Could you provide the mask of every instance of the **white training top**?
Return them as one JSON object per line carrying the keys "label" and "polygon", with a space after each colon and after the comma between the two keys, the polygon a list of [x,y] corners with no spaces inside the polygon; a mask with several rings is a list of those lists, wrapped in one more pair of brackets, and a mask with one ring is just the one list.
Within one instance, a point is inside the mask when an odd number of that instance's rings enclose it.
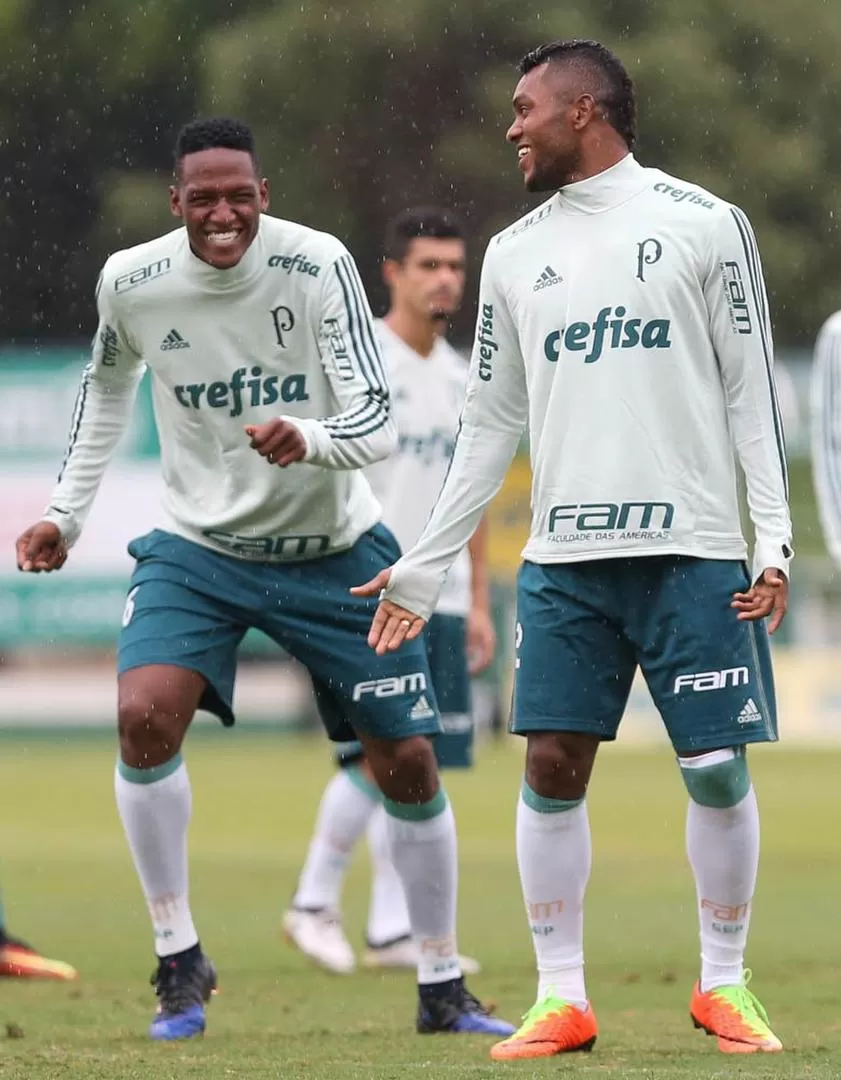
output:
{"label": "white training top", "polygon": [[823,325],[817,339],[812,370],[812,464],[819,511],[827,547],[836,565],[841,566],[841,310],[832,315]]}
{"label": "white training top", "polygon": [[638,164],[631,155],[597,176],[568,186],[490,241],[483,266],[477,327],[461,431],[444,489],[419,544],[397,563],[386,597],[425,617],[432,611],[443,575],[498,490],[528,422],[532,470],[532,527],[523,558],[540,564],[628,556],[676,554],[718,559],[745,559],[746,546],[741,529],[733,447],[745,472],[749,508],[756,535],[753,574],[773,566],[787,572],[792,554],[783,435],[775,391],[768,305],[754,235],[743,212],[698,188]]}
{"label": "white training top", "polygon": [[[150,369],[164,480],[162,527],[199,544],[243,558],[274,562],[316,556],[348,548],[381,518],[381,509],[360,469],[389,454],[396,446],[396,429],[390,414],[388,389],[370,310],[352,257],[336,237],[263,214],[256,239],[236,268],[217,270],[193,255],[183,228],[108,258],[96,291],[100,319],[91,361],[84,371],[65,462],[46,514],[71,544],[79,534],[111,454],[128,423],[137,388],[146,368]],[[306,460],[281,470],[251,450],[244,426],[263,423],[280,414],[297,425],[307,440]]]}
{"label": "white training top", "polygon": [[[441,490],[453,453],[466,390],[467,364],[443,337],[438,337],[430,356],[422,357],[380,319],[376,326],[391,392],[392,412],[398,429],[398,447],[394,455],[367,468],[366,475],[383,508],[383,521],[393,532],[404,552],[412,548],[421,535]],[[448,573],[435,609],[437,613],[467,617],[471,605],[471,559],[466,547],[460,551]]]}

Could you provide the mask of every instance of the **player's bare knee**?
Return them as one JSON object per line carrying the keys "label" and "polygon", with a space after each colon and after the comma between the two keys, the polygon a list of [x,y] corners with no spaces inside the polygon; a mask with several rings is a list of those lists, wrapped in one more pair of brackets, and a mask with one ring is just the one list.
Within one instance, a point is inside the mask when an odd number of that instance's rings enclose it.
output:
{"label": "player's bare knee", "polygon": [[133,696],[120,698],[118,713],[118,728],[121,756],[126,765],[139,769],[156,767],[170,760],[180,749],[187,725],[183,718],[156,703],[153,697]]}
{"label": "player's bare knee", "polygon": [[437,767],[433,748],[429,738],[419,735],[400,740],[365,739],[366,758],[378,786],[385,797],[395,802],[406,803],[424,803],[432,799],[438,790]]}
{"label": "player's bare knee", "polygon": [[744,746],[716,750],[694,755],[678,753],[678,761],[684,782],[690,797],[694,802],[702,806],[719,809],[729,809],[741,803],[750,791],[751,783]]}
{"label": "player's bare knee", "polygon": [[573,800],[582,798],[586,793],[599,742],[594,737],[562,732],[529,733],[526,760],[526,782],[535,793],[546,798]]}

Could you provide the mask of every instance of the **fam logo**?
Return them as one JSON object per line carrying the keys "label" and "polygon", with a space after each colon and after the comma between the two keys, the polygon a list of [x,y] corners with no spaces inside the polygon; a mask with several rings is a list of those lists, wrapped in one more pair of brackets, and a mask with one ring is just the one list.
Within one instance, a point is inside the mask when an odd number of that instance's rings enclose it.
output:
{"label": "fam logo", "polygon": [[276,254],[269,257],[268,262],[269,267],[284,269],[289,276],[294,271],[298,273],[318,277],[321,267],[317,264],[309,262],[305,254],[297,253],[294,255]]}
{"label": "fam logo", "polygon": [[544,340],[544,353],[549,362],[558,362],[562,348],[569,352],[585,352],[584,363],[593,363],[600,359],[605,349],[617,350],[640,347],[644,349],[666,349],[672,346],[670,335],[671,323],[669,319],[654,319],[647,321],[637,318],[626,318],[627,312],[625,307],[619,306],[614,309],[609,307],[601,309],[592,324],[583,321],[572,323],[564,329],[551,332]]}
{"label": "fam logo", "polygon": [[548,516],[548,538],[553,542],[559,543],[588,541],[637,540],[665,540],[669,538],[675,513],[674,504],[664,501],[626,501],[621,503],[591,503],[554,505],[550,508]]}
{"label": "fam logo", "polygon": [[491,380],[493,372],[492,365],[494,353],[499,347],[494,338],[494,309],[492,304],[483,304],[480,316],[477,338],[477,343],[479,350],[479,376],[481,380],[487,382]]}
{"label": "fam logo", "polygon": [[244,366],[234,372],[229,382],[216,381],[209,384],[201,383],[174,386],[173,391],[180,405],[189,409],[211,408],[216,409],[227,408],[231,417],[241,416],[244,407],[255,407],[274,404],[279,400],[288,403],[309,401],[309,395],[306,388],[306,376],[302,374],[292,374],[282,378],[277,375],[264,376],[260,366],[253,366],[249,373]]}
{"label": "fam logo", "polygon": [[171,271],[171,259],[167,257],[157,261],[135,269],[116,278],[114,284],[114,293],[121,293],[145,284]]}
{"label": "fam logo", "polygon": [[734,332],[743,335],[748,335],[752,333],[752,325],[743,278],[739,264],[735,260],[721,263],[722,284],[728,305],[731,326]]}
{"label": "fam logo", "polygon": [[644,270],[646,266],[650,266],[656,263],[661,259],[663,251],[662,245],[658,239],[653,238],[648,238],[637,244],[637,270],[636,275],[639,280],[645,282]]}
{"label": "fam logo", "polygon": [[118,338],[116,330],[112,326],[105,324],[102,329],[99,337],[101,362],[103,366],[116,366],[118,354]]}

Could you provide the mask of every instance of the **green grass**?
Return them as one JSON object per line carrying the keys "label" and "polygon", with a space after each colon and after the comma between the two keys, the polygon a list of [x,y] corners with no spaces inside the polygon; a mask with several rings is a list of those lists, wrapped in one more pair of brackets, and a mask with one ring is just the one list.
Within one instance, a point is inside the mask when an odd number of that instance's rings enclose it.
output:
{"label": "green grass", "polygon": [[[0,987],[0,1077],[43,1078],[321,1078],[479,1078],[495,1076],[709,1080],[713,1078],[841,1078],[841,958],[838,782],[841,754],[762,749],[751,756],[763,812],[763,863],[748,960],[756,971],[755,985],[788,1049],[784,1056],[725,1057],[688,1022],[687,1001],[698,964],[693,889],[682,848],[685,796],[669,754],[605,749],[591,791],[595,860],[587,911],[588,981],[603,1032],[594,1053],[525,1066],[494,1066],[487,1057],[487,1040],[457,1037],[420,1038],[413,1033],[414,989],[410,975],[331,977],[313,969],[278,940],[279,916],[293,887],[322,785],[331,772],[324,743],[214,731],[194,738],[188,752],[196,805],[191,839],[194,912],[206,947],[220,969],[221,993],[210,1006],[208,1035],[190,1044],[157,1046],[143,1037],[151,1014],[151,934],[112,802],[113,745],[110,739],[0,740],[0,789],[3,797],[0,854],[10,928],[81,968],[82,981],[75,987],[5,981]],[[530,941],[521,907],[514,855],[513,822],[522,747],[515,741],[485,747],[475,772],[447,780],[461,829],[461,946],[486,964],[472,986],[514,1019],[532,1003],[535,984]],[[350,937],[360,941],[368,880],[362,852],[348,882],[346,913]],[[20,1026],[23,1038],[2,1038],[7,1024]]]}

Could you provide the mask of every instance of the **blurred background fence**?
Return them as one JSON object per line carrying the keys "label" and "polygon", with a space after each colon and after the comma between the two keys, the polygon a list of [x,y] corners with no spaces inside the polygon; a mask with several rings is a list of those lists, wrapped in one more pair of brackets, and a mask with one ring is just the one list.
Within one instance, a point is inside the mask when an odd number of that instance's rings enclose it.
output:
{"label": "blurred background fence", "polygon": [[[92,290],[106,255],[172,227],[167,204],[172,145],[179,125],[199,114],[230,112],[252,123],[272,193],[272,211],[338,234],[356,255],[377,314],[386,301],[377,266],[387,218],[405,205],[438,202],[460,210],[470,231],[471,278],[465,308],[452,327],[453,343],[466,349],[472,329],[479,257],[489,235],[530,206],[505,137],[518,57],[539,42],[560,36],[600,37],[620,54],[638,85],[640,105],[639,157],[742,204],[755,224],[771,296],[790,458],[797,552],[792,611],[776,650],[784,736],[811,740],[841,738],[841,585],[824,549],[815,509],[808,458],[810,349],[822,321],[841,304],[841,245],[837,228],[841,166],[841,20],[834,0],[739,0],[605,0],[601,3],[506,0],[357,0],[345,4],[256,0],[151,0],[131,7],[115,0],[0,0],[0,221],[0,726],[112,724],[114,712],[113,652],[131,566],[125,542],[155,524],[158,495],[157,445],[147,386],[73,558],[62,573],[46,579],[19,575],[14,568],[13,538],[42,512],[63,453],[79,373],[95,320]],[[513,579],[528,520],[528,462],[520,457],[493,506],[492,563],[502,653],[485,686],[485,715],[505,716],[510,688]],[[307,682],[255,635],[246,642],[239,711],[250,721],[277,724],[303,723],[312,716]],[[632,700],[626,738],[648,739],[658,725],[641,687]]]}

